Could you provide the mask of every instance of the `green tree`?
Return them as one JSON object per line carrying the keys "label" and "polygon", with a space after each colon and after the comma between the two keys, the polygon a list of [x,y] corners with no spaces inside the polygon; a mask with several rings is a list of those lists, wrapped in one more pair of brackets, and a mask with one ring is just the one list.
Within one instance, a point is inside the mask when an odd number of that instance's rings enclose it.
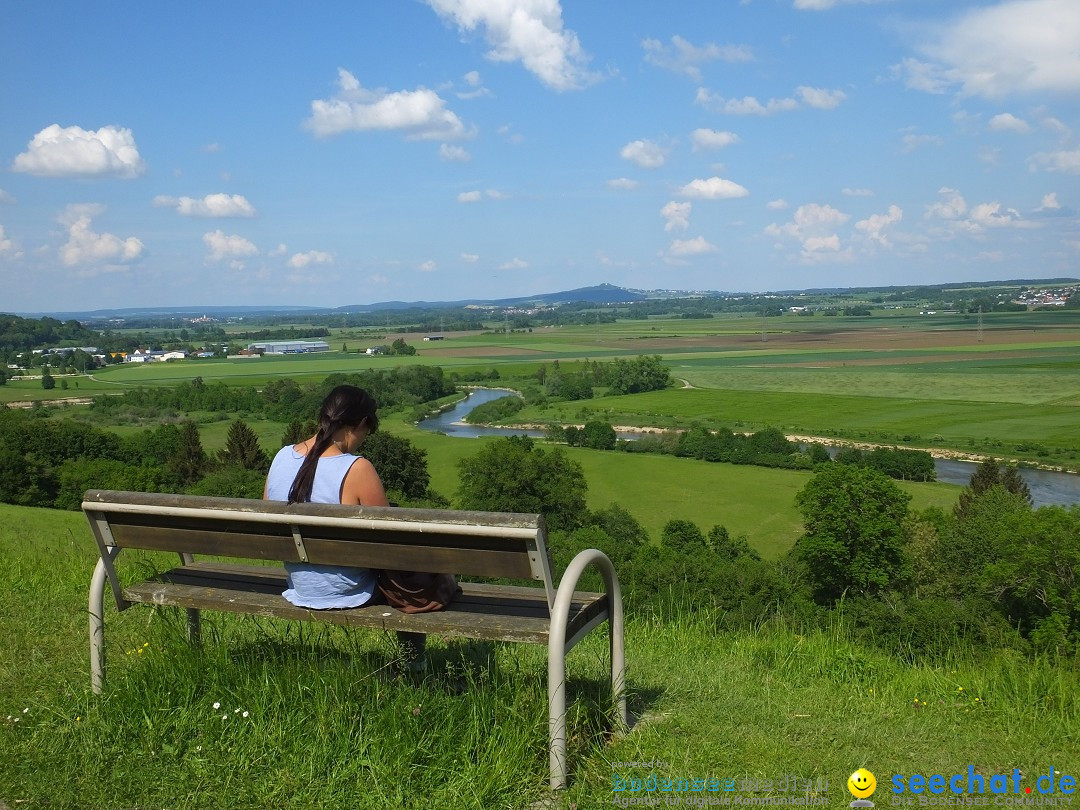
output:
{"label": "green tree", "polygon": [[56,384],[48,365],[43,366],[43,371],[41,379],[41,385],[43,389],[48,390],[54,389]]}
{"label": "green tree", "polygon": [[281,442],[283,446],[297,444],[314,435],[317,431],[317,425],[311,420],[304,421],[299,419],[293,419],[288,424],[283,434]]}
{"label": "green tree", "polygon": [[1074,508],[1046,507],[1030,512],[1015,512],[1007,519],[998,559],[986,567],[981,578],[988,594],[1040,651],[1068,656],[1080,649],[1080,579],[1076,576],[1080,568],[1080,508]]}
{"label": "green tree", "polygon": [[198,430],[194,422],[187,420],[180,427],[177,451],[167,462],[170,472],[175,476],[182,486],[189,486],[199,479],[205,470],[208,462],[208,457],[203,448]]}
{"label": "green tree", "polygon": [[243,420],[237,419],[230,426],[227,436],[225,448],[219,452],[219,462],[225,466],[238,466],[247,470],[259,471],[264,474],[269,470],[270,459],[260,446],[256,434]]}
{"label": "green tree", "polygon": [[797,541],[793,553],[803,565],[815,599],[821,603],[830,603],[847,593],[854,595],[874,595],[909,579],[909,566],[904,549],[904,523],[911,497],[880,472],[872,469],[847,465],[826,465],[796,494],[796,502],[804,518],[805,535]]}
{"label": "green tree", "polygon": [[414,446],[406,439],[381,431],[368,437],[361,446],[360,453],[372,463],[379,475],[386,489],[400,493],[408,498],[424,498],[428,493],[430,478],[427,462],[427,452]]}
{"label": "green tree", "polygon": [[1000,486],[1009,492],[1018,495],[1030,506],[1033,501],[1029,488],[1014,465],[1001,465],[994,458],[987,458],[979,464],[969,481],[969,486],[962,491],[954,508],[954,513],[961,519],[970,508],[974,500],[994,486]]}
{"label": "green tree", "polygon": [[597,449],[610,450],[615,448],[617,441],[617,435],[612,425],[599,421],[589,421],[584,425],[581,445],[586,447]]}
{"label": "green tree", "polygon": [[224,497],[258,499],[262,497],[265,483],[265,474],[257,470],[247,469],[234,464],[211,472],[200,479],[186,490],[190,494]]}
{"label": "green tree", "polygon": [[510,436],[491,442],[478,453],[459,462],[460,484],[457,494],[458,507],[465,509],[543,514],[551,530],[571,530],[584,524],[587,518],[585,498],[587,483],[581,466],[567,457],[559,448],[545,452],[527,436]]}

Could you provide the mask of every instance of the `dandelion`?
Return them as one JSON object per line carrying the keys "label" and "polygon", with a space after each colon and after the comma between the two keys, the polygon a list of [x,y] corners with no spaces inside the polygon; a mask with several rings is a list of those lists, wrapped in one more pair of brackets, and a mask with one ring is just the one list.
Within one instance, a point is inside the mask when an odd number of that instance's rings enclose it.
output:
{"label": "dandelion", "polygon": [[962,692],[964,691],[962,686],[958,686],[957,689],[958,692]]}
{"label": "dandelion", "polygon": [[76,716],[75,721],[76,722],[80,722],[81,720],[81,716]]}

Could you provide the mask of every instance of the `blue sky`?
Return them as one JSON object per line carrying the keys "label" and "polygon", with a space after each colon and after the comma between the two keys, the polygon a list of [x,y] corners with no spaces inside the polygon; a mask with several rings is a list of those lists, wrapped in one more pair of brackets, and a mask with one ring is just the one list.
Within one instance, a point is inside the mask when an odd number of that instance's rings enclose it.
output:
{"label": "blue sky", "polygon": [[608,282],[628,287],[743,291],[1080,275],[1080,4],[1075,0],[950,1],[934,0],[671,0],[367,0],[363,2],[226,4],[194,1],[186,3],[6,3],[0,38],[0,312],[68,311],[120,306],[297,304],[317,306],[522,295]]}

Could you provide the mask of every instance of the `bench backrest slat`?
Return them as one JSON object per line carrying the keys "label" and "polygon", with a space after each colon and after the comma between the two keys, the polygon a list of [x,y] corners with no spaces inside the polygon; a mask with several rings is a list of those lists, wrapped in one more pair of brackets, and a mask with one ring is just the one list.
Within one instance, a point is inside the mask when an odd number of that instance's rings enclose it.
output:
{"label": "bench backrest slat", "polygon": [[551,582],[543,523],[539,515],[311,504],[288,505],[280,502],[139,493],[93,491],[86,493],[83,508],[105,546],[256,559],[450,573]]}

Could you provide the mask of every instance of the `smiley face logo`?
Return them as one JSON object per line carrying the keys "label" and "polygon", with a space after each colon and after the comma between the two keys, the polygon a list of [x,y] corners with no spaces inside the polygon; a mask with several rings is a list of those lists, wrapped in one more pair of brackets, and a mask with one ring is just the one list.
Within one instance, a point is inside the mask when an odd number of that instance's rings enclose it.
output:
{"label": "smiley face logo", "polygon": [[847,781],[847,786],[851,794],[857,799],[863,799],[867,798],[873,794],[876,788],[876,778],[870,771],[864,768],[860,768],[850,775]]}

